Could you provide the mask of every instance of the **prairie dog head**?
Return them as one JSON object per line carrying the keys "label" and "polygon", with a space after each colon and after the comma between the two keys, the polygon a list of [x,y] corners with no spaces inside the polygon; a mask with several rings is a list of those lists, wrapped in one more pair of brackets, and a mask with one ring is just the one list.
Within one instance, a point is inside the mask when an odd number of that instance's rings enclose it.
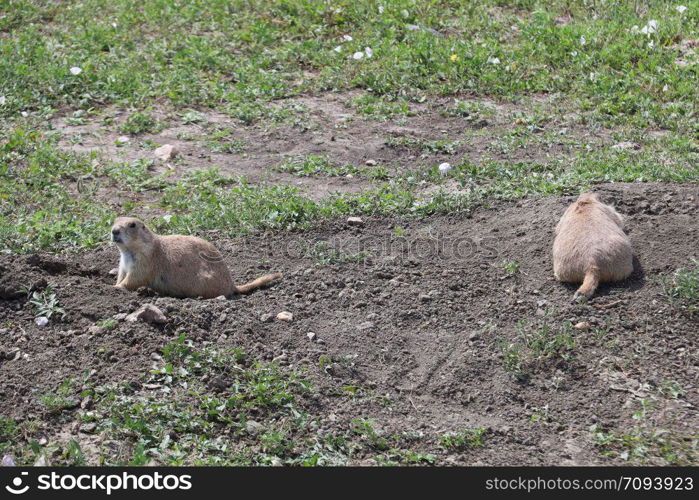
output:
{"label": "prairie dog head", "polygon": [[624,218],[617,212],[613,206],[608,205],[601,201],[598,194],[593,192],[587,192],[579,195],[575,203],[570,205],[559,222],[556,228],[556,234],[559,233],[563,225],[569,224],[571,220],[584,221],[589,221],[592,213],[603,214],[617,225],[623,230],[625,229]]}
{"label": "prairie dog head", "polygon": [[142,221],[136,218],[126,217],[118,217],[114,222],[111,231],[111,239],[120,250],[137,250],[143,246],[149,244],[153,239],[153,234],[145,225]]}
{"label": "prairie dog head", "polygon": [[593,192],[587,192],[579,195],[577,202],[582,204],[589,203],[601,203],[598,194]]}

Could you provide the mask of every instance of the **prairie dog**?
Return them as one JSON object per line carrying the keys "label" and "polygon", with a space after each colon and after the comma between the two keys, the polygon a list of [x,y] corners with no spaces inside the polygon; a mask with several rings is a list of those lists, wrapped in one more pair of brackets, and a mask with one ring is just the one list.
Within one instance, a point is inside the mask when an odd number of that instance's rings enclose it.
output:
{"label": "prairie dog", "polygon": [[111,238],[120,251],[120,259],[116,287],[133,291],[143,286],[148,287],[163,295],[181,298],[189,297],[194,298],[198,297],[211,298],[223,295],[244,294],[266,285],[281,277],[279,273],[265,275],[245,285],[235,286],[232,282],[229,271],[220,253],[211,243],[197,237],[180,235],[156,235],[139,218],[119,217],[115,221],[111,231]]}
{"label": "prairie dog", "polygon": [[633,272],[633,254],[630,240],[624,231],[623,219],[612,206],[601,203],[596,193],[583,193],[578,197],[577,201],[567,208],[556,228],[556,235],[553,246],[554,277],[562,282],[583,283],[575,294],[574,299],[586,300],[592,297],[599,283],[617,281],[627,278]]}

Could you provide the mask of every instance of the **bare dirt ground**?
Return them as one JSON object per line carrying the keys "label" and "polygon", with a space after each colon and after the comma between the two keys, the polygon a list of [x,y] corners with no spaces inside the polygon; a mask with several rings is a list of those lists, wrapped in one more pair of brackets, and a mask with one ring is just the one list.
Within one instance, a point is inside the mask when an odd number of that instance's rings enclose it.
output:
{"label": "bare dirt ground", "polygon": [[[553,281],[550,252],[555,224],[572,197],[547,197],[474,209],[471,213],[422,219],[372,219],[357,227],[332,220],[305,232],[256,234],[234,241],[209,236],[222,251],[233,274],[240,283],[268,271],[284,271],[284,279],[271,288],[235,300],[182,300],[116,292],[109,272],[119,260],[114,247],[75,255],[0,256],[0,399],[15,402],[4,410],[12,417],[26,419],[45,412],[36,398],[68,377],[94,370],[93,380],[101,383],[127,381],[137,384],[152,362],[151,358],[182,331],[197,344],[240,347],[254,357],[306,369],[306,376],[318,391],[302,403],[309,411],[322,416],[323,430],[346,427],[353,417],[371,418],[386,432],[419,431],[432,436],[464,427],[488,429],[487,446],[461,453],[440,455],[443,464],[609,464],[619,460],[601,455],[589,429],[594,424],[626,434],[642,426],[690,436],[699,426],[697,324],[672,307],[663,292],[661,278],[687,263],[699,246],[699,192],[696,186],[649,184],[598,185],[598,191],[626,216],[637,259],[635,272],[626,282],[603,287],[587,306],[571,303],[574,288]],[[517,382],[504,363],[502,347],[517,341],[519,328],[563,327],[565,323],[589,322],[593,330],[573,332],[576,347],[565,358],[554,356],[533,361],[526,368],[527,376]],[[67,315],[39,328],[21,287],[55,283]],[[169,318],[164,326],[120,321],[114,330],[91,329],[96,321],[132,311],[147,302],[159,306]],[[365,252],[365,260],[332,264],[306,250],[320,240],[347,256]],[[633,417],[643,399],[652,401],[653,411],[641,422]],[[292,311],[293,322],[267,321],[264,315]],[[661,392],[670,380],[682,387],[679,397],[670,397]],[[346,386],[359,387],[358,396],[349,397],[337,389]],[[507,273],[502,261],[519,262],[518,272]],[[50,439],[65,430],[59,425],[44,430]],[[106,346],[109,355],[97,355],[97,350]]]}
{"label": "bare dirt ground", "polygon": [[[153,110],[151,114],[167,126],[159,132],[142,134],[121,145],[117,140],[125,135],[117,127],[129,117],[129,111],[115,108],[102,111],[114,122],[108,127],[96,120],[77,125],[67,115],[53,119],[52,124],[62,137],[60,144],[64,149],[127,161],[153,160],[153,152],[146,144],[173,144],[182,152],[178,159],[166,163],[156,160],[150,170],[153,175],[168,173],[173,180],[189,170],[216,167],[226,174],[244,176],[252,182],[283,183],[300,187],[305,195],[315,200],[321,199],[332,193],[355,193],[371,187],[365,163],[369,159],[392,175],[414,172],[446,162],[469,161],[475,163],[494,161],[546,163],[572,157],[575,152],[601,144],[614,144],[613,130],[582,125],[580,115],[560,113],[559,108],[565,109],[565,104],[549,97],[531,98],[521,103],[505,103],[466,96],[434,99],[428,104],[410,103],[408,114],[378,119],[362,116],[353,103],[362,93],[327,93],[284,100],[272,105],[275,109],[294,109],[292,116],[277,121],[266,119],[251,126],[244,126],[222,113],[208,110],[199,112],[201,120],[191,124],[182,118],[182,112],[164,108]],[[352,164],[359,169],[359,175],[298,177],[275,168],[284,160],[325,154],[334,165]],[[239,147],[223,153],[211,138],[213,133],[222,130],[230,132],[221,142],[235,143]],[[470,113],[454,114],[458,102],[474,108]],[[449,147],[434,147],[440,141]],[[132,196],[125,188],[124,196]]]}

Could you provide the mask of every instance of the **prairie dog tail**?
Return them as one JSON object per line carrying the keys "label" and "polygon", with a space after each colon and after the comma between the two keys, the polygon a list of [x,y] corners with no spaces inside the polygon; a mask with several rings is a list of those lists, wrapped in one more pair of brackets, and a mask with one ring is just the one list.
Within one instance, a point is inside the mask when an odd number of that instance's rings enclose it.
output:
{"label": "prairie dog tail", "polygon": [[582,299],[586,301],[591,298],[595,291],[599,283],[599,270],[595,265],[589,268],[584,277],[583,283],[576,292],[574,296],[574,300]]}
{"label": "prairie dog tail", "polygon": [[234,286],[233,293],[246,294],[251,292],[257,289],[268,285],[273,282],[273,281],[282,277],[282,273],[274,273],[262,276],[246,284],[238,286]]}

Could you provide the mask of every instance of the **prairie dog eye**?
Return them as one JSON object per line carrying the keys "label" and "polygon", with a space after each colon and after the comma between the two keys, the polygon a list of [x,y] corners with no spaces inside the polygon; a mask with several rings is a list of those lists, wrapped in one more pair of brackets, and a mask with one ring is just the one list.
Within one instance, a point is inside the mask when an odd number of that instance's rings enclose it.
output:
{"label": "prairie dog eye", "polygon": [[136,223],[133,222],[129,224],[130,229],[131,228],[135,228],[136,227]]}

